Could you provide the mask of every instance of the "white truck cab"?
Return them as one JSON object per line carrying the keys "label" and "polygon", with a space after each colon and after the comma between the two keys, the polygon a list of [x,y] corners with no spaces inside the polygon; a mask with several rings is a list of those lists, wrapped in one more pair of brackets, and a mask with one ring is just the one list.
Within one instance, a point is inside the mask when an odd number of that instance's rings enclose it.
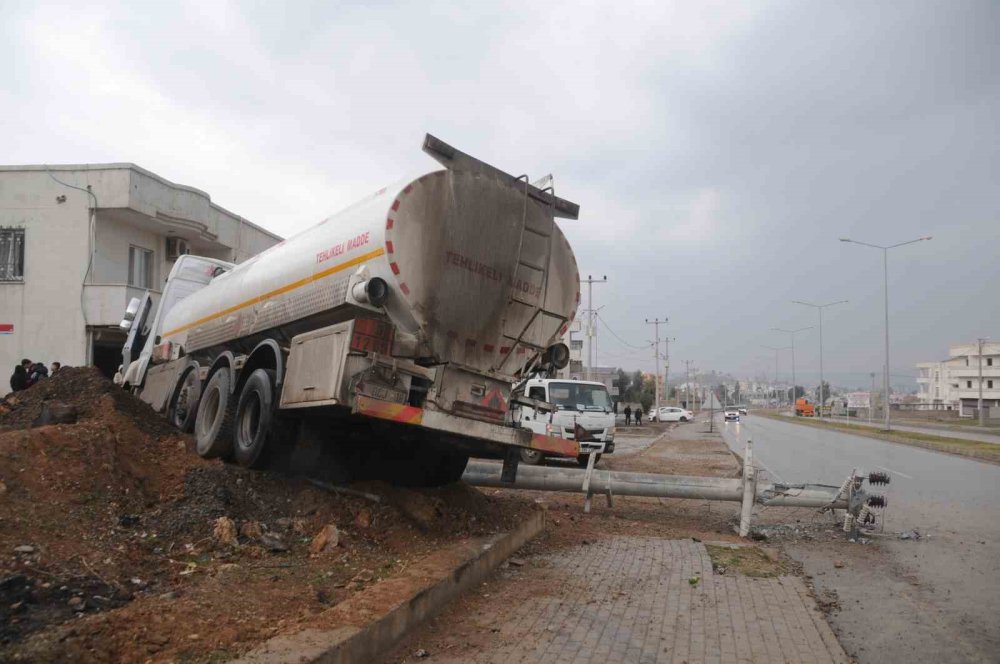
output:
{"label": "white truck cab", "polygon": [[[612,400],[604,384],[597,382],[543,378],[532,378],[517,384],[512,392],[511,407],[511,416],[515,425],[528,429],[534,433],[556,435],[564,438],[576,440],[577,426],[587,433],[586,439],[577,440],[580,451],[578,462],[585,466],[590,452],[614,453],[615,417]],[[539,464],[546,455],[535,450],[521,450],[522,462],[530,464]]]}

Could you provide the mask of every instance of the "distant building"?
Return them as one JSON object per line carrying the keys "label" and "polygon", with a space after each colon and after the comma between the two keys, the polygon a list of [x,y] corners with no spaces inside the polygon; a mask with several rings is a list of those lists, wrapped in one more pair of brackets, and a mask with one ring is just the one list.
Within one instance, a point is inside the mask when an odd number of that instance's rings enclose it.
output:
{"label": "distant building", "polygon": [[[951,345],[948,359],[937,362],[918,363],[918,409],[959,410],[961,416],[973,416],[978,405],[979,391],[979,351],[977,343]],[[982,391],[984,408],[991,408],[994,417],[1000,412],[1000,342],[985,342],[983,346],[982,363]]]}
{"label": "distant building", "polygon": [[47,363],[58,361],[67,366],[94,364],[110,377],[120,362],[120,352],[125,336],[118,326],[128,301],[148,290],[157,298],[176,257],[187,252],[234,262],[242,261],[279,242],[281,238],[212,203],[208,194],[190,187],[174,184],[131,163],[49,166],[0,166],[0,368],[10,371],[22,357]]}

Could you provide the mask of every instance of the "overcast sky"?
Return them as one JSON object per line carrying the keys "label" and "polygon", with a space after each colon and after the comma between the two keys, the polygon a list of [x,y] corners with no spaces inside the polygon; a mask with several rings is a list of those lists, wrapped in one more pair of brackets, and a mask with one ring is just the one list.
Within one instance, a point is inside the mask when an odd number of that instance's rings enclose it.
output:
{"label": "overcast sky", "polygon": [[[205,190],[215,202],[279,234],[291,235],[430,160],[418,150],[426,131],[513,173],[554,174],[557,193],[582,205],[580,220],[562,222],[584,274],[607,275],[609,282],[594,289],[601,316],[629,345],[642,346],[653,337],[643,318],[670,317],[672,374],[688,359],[702,369],[773,375],[773,354],[760,345],[787,346],[787,336],[768,330],[815,325],[816,313],[790,300],[851,300],[826,312],[824,331],[825,367],[836,383],[857,384],[883,363],[881,251],[837,242],[843,236],[883,245],[932,234],[935,239],[889,252],[893,382],[908,383],[916,362],[945,358],[948,345],[1000,333],[1000,4],[995,1],[695,2],[399,3],[231,3],[200,0],[186,3],[4,3],[0,26],[1,163],[134,162],[164,177]],[[632,350],[602,329],[598,362],[652,370],[652,350]],[[819,335],[809,330],[797,336],[797,372],[815,382]],[[779,369],[788,373],[791,356],[784,352]]]}

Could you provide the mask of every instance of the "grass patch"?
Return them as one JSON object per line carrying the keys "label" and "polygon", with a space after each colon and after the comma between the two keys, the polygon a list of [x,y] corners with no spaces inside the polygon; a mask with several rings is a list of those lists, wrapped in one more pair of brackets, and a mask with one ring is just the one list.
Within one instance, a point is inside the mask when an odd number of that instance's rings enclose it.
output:
{"label": "grass patch", "polygon": [[876,439],[932,449],[996,462],[1000,464],[1000,444],[916,432],[902,431],[885,432],[875,427],[837,422],[824,419],[820,420],[812,418],[788,417],[774,413],[757,412],[757,414],[774,420],[809,426],[832,429]]}
{"label": "grass patch", "polygon": [[772,556],[758,547],[752,546],[744,546],[734,547],[706,544],[705,547],[711,559],[713,568],[716,572],[730,574],[740,574],[750,577],[773,577],[788,573],[790,569],[775,556]]}

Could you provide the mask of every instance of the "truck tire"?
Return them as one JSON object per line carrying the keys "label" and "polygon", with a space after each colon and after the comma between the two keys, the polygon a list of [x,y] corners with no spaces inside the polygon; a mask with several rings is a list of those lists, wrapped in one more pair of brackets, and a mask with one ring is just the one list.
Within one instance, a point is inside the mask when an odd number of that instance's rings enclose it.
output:
{"label": "truck tire", "polygon": [[244,467],[258,469],[270,466],[272,461],[276,461],[279,452],[290,451],[290,445],[285,444],[286,434],[290,427],[288,422],[277,416],[276,409],[277,402],[275,386],[275,378],[276,374],[274,370],[260,368],[252,372],[243,385],[236,410],[233,451],[236,461]]}
{"label": "truck tire", "polygon": [[236,400],[231,393],[232,372],[226,365],[218,369],[210,378],[203,391],[195,422],[195,440],[198,454],[204,458],[227,457],[233,452],[233,423],[235,418]]}
{"label": "truck tire", "polygon": [[529,465],[540,465],[544,459],[544,453],[539,450],[537,450],[526,448],[522,448],[520,452],[521,459],[520,462]]}
{"label": "truck tire", "polygon": [[169,421],[177,428],[187,433],[191,433],[194,429],[201,392],[201,385],[198,375],[197,368],[192,368],[187,371],[179,382],[172,399],[168,415]]}

